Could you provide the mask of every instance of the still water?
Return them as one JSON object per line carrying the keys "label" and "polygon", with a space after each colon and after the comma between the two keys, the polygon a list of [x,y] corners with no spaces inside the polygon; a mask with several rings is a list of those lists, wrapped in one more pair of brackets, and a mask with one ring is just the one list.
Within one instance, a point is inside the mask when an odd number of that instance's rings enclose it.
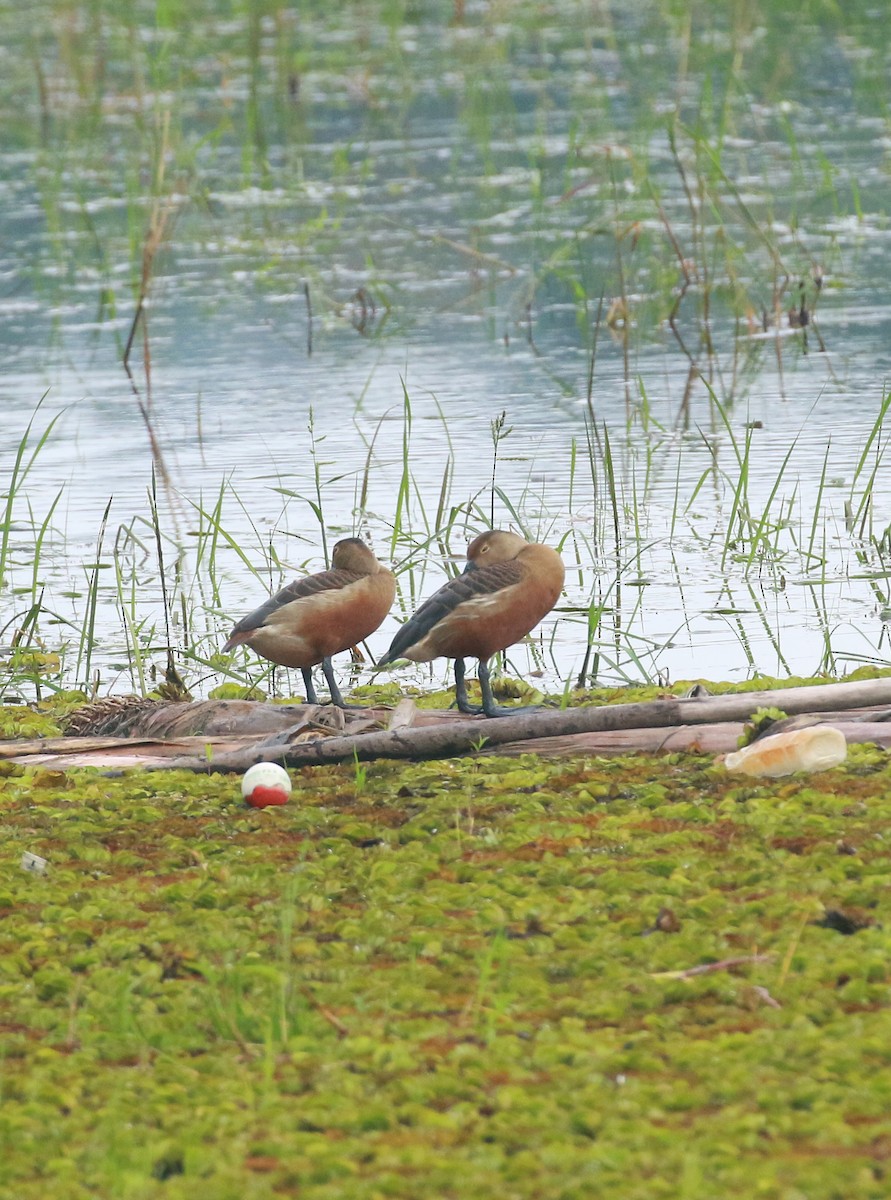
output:
{"label": "still water", "polygon": [[[489,516],[562,546],[569,568],[565,598],[531,645],[511,651],[511,665],[556,690],[579,675],[590,633],[597,682],[811,673],[886,659],[884,535],[891,514],[882,407],[891,354],[886,35],[866,5],[852,5],[844,29],[801,22],[797,5],[753,6],[732,18],[711,5],[532,3],[294,6],[202,5],[177,29],[97,4],[97,31],[74,4],[42,3],[36,59],[21,15],[4,10],[6,144],[0,156],[0,481],[14,491],[0,612],[0,643],[8,647],[30,612],[29,641],[63,657],[50,685],[90,680],[103,692],[139,687],[133,651],[163,672],[168,634],[181,671],[199,694],[228,677],[213,656],[234,620],[295,573],[324,566],[319,510],[328,543],[358,530],[402,570],[398,605],[369,648],[382,652],[401,618],[446,578],[442,547],[456,556]],[[121,364],[149,246],[144,323],[136,331],[129,380]],[[150,496],[154,480],[169,618],[166,622]],[[440,682],[448,669],[439,663],[399,678]],[[257,661],[234,662],[235,677],[259,675]],[[504,412],[506,435],[494,449],[492,423]]]}

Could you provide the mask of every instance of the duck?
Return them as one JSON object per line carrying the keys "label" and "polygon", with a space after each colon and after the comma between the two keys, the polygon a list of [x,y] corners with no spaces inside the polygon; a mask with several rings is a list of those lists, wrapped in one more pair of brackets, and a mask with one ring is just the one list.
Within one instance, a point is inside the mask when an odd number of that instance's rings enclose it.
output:
{"label": "duck", "polygon": [[396,594],[395,575],[377,560],[373,552],[361,538],[339,540],[332,549],[331,569],[303,577],[289,584],[236,624],[223,647],[223,653],[245,644],[264,658],[278,665],[301,669],[308,704],[319,704],[312,676],[312,668],[320,664],[329,688],[331,703],[341,708],[347,707],[334,676],[332,657],[356,645],[378,629],[390,611]]}
{"label": "duck", "polygon": [[[384,666],[400,658],[422,663],[442,656],[454,660],[456,706],[461,713],[500,717],[520,711],[496,705],[493,697],[488,663],[492,656],[521,640],[551,611],[562,591],[566,571],[559,552],[546,545],[527,541],[517,533],[493,528],[480,534],[469,543],[465,571],[441,587],[401,627],[377,667]],[[483,705],[471,705],[467,696],[464,659],[476,657]]]}

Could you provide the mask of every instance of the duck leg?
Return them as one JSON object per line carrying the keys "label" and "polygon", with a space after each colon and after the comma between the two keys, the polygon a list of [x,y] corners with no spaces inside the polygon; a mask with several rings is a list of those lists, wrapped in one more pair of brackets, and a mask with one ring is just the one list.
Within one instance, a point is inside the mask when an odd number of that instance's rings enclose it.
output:
{"label": "duck leg", "polygon": [[301,668],[301,672],[303,677],[307,704],[318,705],[319,701],[313,684],[311,668]]}
{"label": "duck leg", "polygon": [[484,711],[483,707],[471,704],[468,699],[465,678],[465,666],[463,657],[454,659],[455,689],[456,706],[460,712],[469,715],[479,715]]}
{"label": "duck leg", "polygon": [[342,709],[348,707],[341,693],[334,674],[332,660],[330,656],[322,660],[322,669],[329,688],[331,703],[336,706]]}

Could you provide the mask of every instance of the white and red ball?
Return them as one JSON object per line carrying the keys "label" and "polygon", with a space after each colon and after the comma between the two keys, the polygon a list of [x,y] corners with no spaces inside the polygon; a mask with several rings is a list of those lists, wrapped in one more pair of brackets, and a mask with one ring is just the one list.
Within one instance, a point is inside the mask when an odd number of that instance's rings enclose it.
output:
{"label": "white and red ball", "polygon": [[278,764],[271,762],[261,762],[250,767],[242,779],[242,795],[247,804],[255,808],[263,808],[286,803],[292,790],[291,781],[285,769]]}

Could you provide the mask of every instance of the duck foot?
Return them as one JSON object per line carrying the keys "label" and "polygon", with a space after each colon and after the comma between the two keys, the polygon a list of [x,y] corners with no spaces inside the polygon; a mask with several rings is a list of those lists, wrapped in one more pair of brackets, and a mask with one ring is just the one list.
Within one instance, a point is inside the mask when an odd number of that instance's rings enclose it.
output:
{"label": "duck foot", "polygon": [[545,706],[538,705],[511,707],[500,706],[495,702],[491,687],[489,668],[486,663],[480,661],[478,674],[482,698],[482,705],[476,705],[469,702],[466,688],[464,659],[455,659],[456,698],[455,702],[459,711],[468,715],[484,715],[490,718],[498,718],[539,711],[543,711]]}

